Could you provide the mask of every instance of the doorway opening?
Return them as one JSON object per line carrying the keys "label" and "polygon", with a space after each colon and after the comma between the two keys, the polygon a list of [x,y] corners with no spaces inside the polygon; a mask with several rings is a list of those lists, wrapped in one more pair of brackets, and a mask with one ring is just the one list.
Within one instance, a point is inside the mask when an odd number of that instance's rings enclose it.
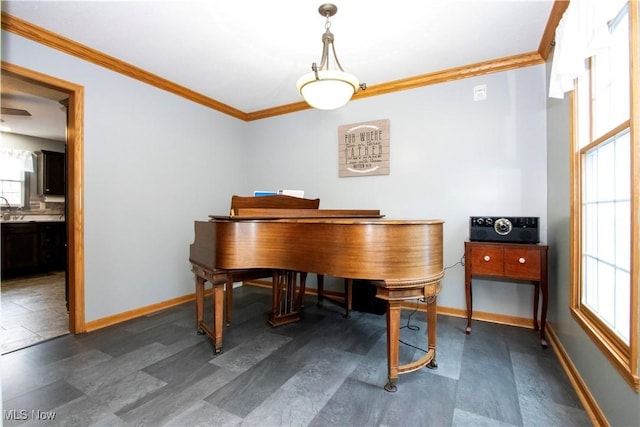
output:
{"label": "doorway opening", "polygon": [[[66,268],[61,271],[52,271],[52,277],[41,279],[37,276],[32,278],[36,282],[41,281],[52,280],[57,283],[66,282],[65,290],[68,313],[68,332],[73,333],[80,333],[85,331],[84,300],[84,242],[83,191],[83,101],[84,91],[83,87],[54,77],[8,63],[2,62],[0,66],[2,76],[20,80],[28,84],[50,89],[67,94],[66,135],[65,164],[64,221],[66,225],[64,233],[66,244]],[[11,281],[7,280],[7,285],[11,285]]]}

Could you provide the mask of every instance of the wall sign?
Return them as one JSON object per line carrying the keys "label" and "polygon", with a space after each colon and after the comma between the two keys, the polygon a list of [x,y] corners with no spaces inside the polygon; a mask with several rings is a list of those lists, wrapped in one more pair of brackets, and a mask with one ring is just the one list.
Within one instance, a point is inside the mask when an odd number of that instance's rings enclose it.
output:
{"label": "wall sign", "polygon": [[339,142],[339,177],[345,177],[380,175],[386,175],[390,174],[389,163],[390,148],[389,119],[371,121],[339,126],[338,130]]}

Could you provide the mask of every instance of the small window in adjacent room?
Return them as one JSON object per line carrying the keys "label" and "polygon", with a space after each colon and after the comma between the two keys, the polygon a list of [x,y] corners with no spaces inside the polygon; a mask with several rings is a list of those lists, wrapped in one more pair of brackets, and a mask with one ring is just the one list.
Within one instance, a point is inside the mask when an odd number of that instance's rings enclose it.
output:
{"label": "small window in adjacent room", "polygon": [[7,202],[12,207],[23,207],[24,203],[24,196],[25,182],[24,178],[25,174],[23,171],[13,170],[3,170],[0,173],[0,195],[5,199],[0,199],[3,207],[8,207]]}
{"label": "small window in adjacent room", "polygon": [[1,195],[0,204],[3,207],[26,207],[29,194],[28,188],[29,180],[29,175],[34,171],[33,162],[33,153],[25,150],[6,149],[0,150],[0,197]]}

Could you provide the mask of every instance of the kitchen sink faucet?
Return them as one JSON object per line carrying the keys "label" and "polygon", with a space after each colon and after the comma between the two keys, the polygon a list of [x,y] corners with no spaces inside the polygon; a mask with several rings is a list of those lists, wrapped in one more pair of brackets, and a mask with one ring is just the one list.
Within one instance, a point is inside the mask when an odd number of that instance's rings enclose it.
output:
{"label": "kitchen sink faucet", "polygon": [[6,212],[2,215],[2,219],[5,220],[10,220],[11,218],[11,206],[7,198],[3,196],[0,196],[0,199],[4,199],[6,206],[7,204],[7,208]]}

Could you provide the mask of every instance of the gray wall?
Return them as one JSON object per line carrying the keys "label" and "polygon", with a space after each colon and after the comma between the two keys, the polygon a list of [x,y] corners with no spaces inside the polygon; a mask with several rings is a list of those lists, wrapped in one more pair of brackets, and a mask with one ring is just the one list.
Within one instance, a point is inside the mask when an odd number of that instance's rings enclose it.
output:
{"label": "gray wall", "polygon": [[548,181],[547,204],[548,232],[550,249],[549,260],[549,280],[550,296],[549,321],[579,373],[612,426],[640,426],[640,397],[624,380],[571,315],[569,307],[570,273],[570,177],[569,173],[570,159],[570,136],[569,105],[568,96],[563,100],[547,99],[547,159]]}
{"label": "gray wall", "polygon": [[[250,178],[261,189],[293,188],[305,190],[305,196],[321,198],[320,208],[346,208],[379,209],[391,219],[438,218],[445,220],[444,235],[445,265],[454,265],[464,255],[464,242],[468,237],[469,215],[540,216],[542,224],[541,240],[546,241],[546,108],[544,65],[521,69],[451,82],[352,102],[335,111],[309,110],[251,123],[245,144],[252,155],[248,157]],[[338,126],[364,121],[389,118],[390,123],[390,176],[338,178]],[[532,316],[533,286],[474,279],[474,310],[528,318]],[[439,305],[464,309],[464,267],[457,266],[446,271]],[[487,84],[487,101],[473,102],[473,86]]]}
{"label": "gray wall", "polygon": [[184,99],[9,33],[2,31],[2,60],[81,85],[85,87],[84,128],[85,313],[87,322],[193,293],[193,279],[188,261],[188,249],[193,240],[193,219],[207,219],[207,214],[229,212],[230,194],[243,192],[248,185],[240,165],[245,153],[241,142],[246,131],[246,124]]}

